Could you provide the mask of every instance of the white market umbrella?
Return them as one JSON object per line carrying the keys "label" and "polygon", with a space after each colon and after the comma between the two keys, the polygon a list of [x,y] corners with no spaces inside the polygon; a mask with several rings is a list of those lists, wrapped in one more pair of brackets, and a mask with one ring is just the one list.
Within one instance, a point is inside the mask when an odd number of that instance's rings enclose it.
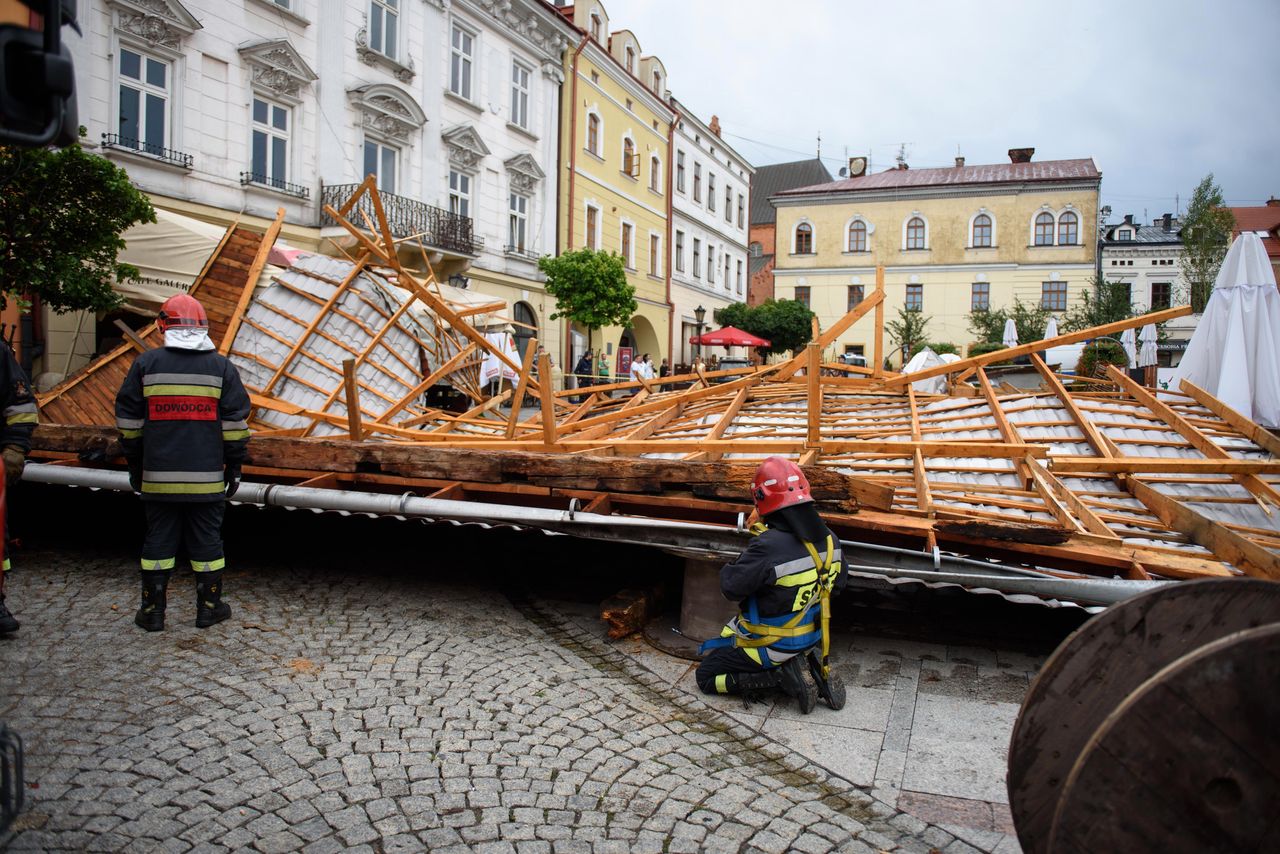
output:
{"label": "white market umbrella", "polygon": [[1205,310],[1174,376],[1172,388],[1178,389],[1182,379],[1186,379],[1216,396],[1226,404],[1265,427],[1280,427],[1280,294],[1277,290],[1275,276],[1260,238],[1252,232],[1244,232],[1232,244],[1221,267]]}
{"label": "white market umbrella", "polygon": [[1046,325],[1044,336],[1045,340],[1057,337],[1059,336],[1058,326],[1056,317],[1050,317]]}
{"label": "white market umbrella", "polygon": [[1158,332],[1155,324],[1148,324],[1143,327],[1139,337],[1141,347],[1138,359],[1139,368],[1156,365],[1158,361]]}
{"label": "white market umbrella", "polygon": [[1131,369],[1137,367],[1138,359],[1137,343],[1135,334],[1133,328],[1128,328],[1122,334],[1120,340],[1127,357],[1128,363],[1127,367]]}
{"label": "white market umbrella", "polygon": [[1011,348],[1018,345],[1018,341],[1016,325],[1013,319],[1009,317],[1006,322],[1003,332],[1002,344],[1007,348]]}

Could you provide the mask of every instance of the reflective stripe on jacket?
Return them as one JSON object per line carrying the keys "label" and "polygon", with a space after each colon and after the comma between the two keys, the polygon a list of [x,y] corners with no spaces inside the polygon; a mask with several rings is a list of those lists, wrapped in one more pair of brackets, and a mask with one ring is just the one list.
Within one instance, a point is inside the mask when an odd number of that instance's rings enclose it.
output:
{"label": "reflective stripe on jacket", "polygon": [[13,445],[22,449],[24,453],[29,452],[32,433],[38,421],[37,406],[28,378],[16,359],[12,349],[0,340],[0,407],[3,411],[4,424],[0,434],[0,446]]}

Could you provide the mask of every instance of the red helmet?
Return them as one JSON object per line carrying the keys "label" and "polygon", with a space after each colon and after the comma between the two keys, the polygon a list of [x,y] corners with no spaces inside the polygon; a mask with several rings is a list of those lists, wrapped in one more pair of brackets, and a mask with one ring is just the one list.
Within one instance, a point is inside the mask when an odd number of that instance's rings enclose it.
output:
{"label": "red helmet", "polygon": [[204,308],[198,300],[188,294],[183,293],[172,296],[163,303],[158,316],[158,323],[160,330],[164,332],[174,328],[198,328],[207,330],[209,326],[207,316]]}
{"label": "red helmet", "polygon": [[753,499],[761,516],[765,516],[785,507],[813,502],[809,483],[798,465],[782,457],[774,456],[768,458],[761,463],[753,479],[752,488]]}

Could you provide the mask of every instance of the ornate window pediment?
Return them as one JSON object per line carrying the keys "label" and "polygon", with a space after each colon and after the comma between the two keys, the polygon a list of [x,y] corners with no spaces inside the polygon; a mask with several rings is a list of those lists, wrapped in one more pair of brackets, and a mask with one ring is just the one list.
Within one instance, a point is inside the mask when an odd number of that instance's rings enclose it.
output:
{"label": "ornate window pediment", "polygon": [[252,84],[266,93],[297,102],[299,90],[319,78],[286,39],[276,39],[256,43],[239,49],[239,53],[250,66],[252,73]]}
{"label": "ornate window pediment", "polygon": [[177,0],[108,0],[108,4],[115,10],[115,28],[138,38],[154,47],[180,50],[181,41],[203,27],[201,23]]}
{"label": "ornate window pediment", "polygon": [[387,84],[373,84],[348,90],[348,98],[362,113],[362,125],[366,130],[393,141],[406,140],[410,134],[423,126],[427,120],[425,112],[411,96],[394,86]]}
{"label": "ornate window pediment", "polygon": [[472,125],[458,125],[443,132],[442,137],[445,143],[451,165],[467,171],[474,171],[480,161],[491,153],[475,129]]}
{"label": "ornate window pediment", "polygon": [[527,153],[520,153],[504,161],[504,165],[507,171],[511,188],[516,191],[523,192],[531,192],[545,176],[544,172],[539,166],[533,156]]}

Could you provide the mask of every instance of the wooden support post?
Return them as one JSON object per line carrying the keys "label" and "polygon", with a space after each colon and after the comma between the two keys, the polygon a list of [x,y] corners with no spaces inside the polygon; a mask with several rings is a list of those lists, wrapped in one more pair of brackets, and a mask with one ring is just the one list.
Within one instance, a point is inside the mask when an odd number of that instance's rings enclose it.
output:
{"label": "wooden support post", "polygon": [[363,437],[362,432],[361,415],[359,407],[359,391],[356,379],[356,359],[346,359],[343,363],[344,380],[349,434],[352,441],[362,441]]}
{"label": "wooden support post", "polygon": [[817,446],[821,440],[822,401],[820,348],[817,342],[810,342],[807,346],[807,364],[806,369],[807,391],[807,441],[810,446]]}
{"label": "wooden support post", "polygon": [[517,386],[512,398],[510,415],[505,432],[505,437],[510,440],[515,436],[521,408],[526,391],[529,385],[530,374],[537,349],[537,338],[531,338],[528,343],[524,362],[520,369]]}
{"label": "wooden support post", "polygon": [[258,280],[281,230],[286,213],[285,208],[278,208],[276,218],[268,228],[247,273],[246,285],[231,316],[218,349],[218,353],[225,356],[230,350],[256,288]]}
{"label": "wooden support post", "polygon": [[[815,332],[815,338],[822,349],[829,347],[842,334],[856,322],[884,301],[883,291],[874,291],[826,331],[819,335]],[[798,354],[780,366],[777,375],[778,380],[788,379],[805,364],[805,354]],[[872,372],[868,368],[867,373]]]}
{"label": "wooden support post", "polygon": [[[916,494],[916,501],[918,509],[929,516],[934,516],[934,510],[932,496],[923,455],[917,448],[913,453],[913,477]],[[911,437],[913,442],[921,442],[921,431],[917,404],[913,385],[908,385],[907,389],[911,423]]]}
{"label": "wooden support post", "polygon": [[875,320],[873,338],[874,352],[873,376],[880,378],[883,374],[884,352],[884,265],[877,265],[876,272],[876,292],[879,298],[875,308]]}
{"label": "wooden support post", "polygon": [[113,322],[130,344],[141,353],[147,352],[150,348],[141,337],[140,337],[121,319],[117,318]]}
{"label": "wooden support post", "polygon": [[538,361],[538,372],[541,380],[539,393],[544,441],[549,446],[555,444],[557,436],[555,412],[554,407],[554,398],[551,392],[552,387],[551,376],[550,357],[548,353],[542,351]]}

